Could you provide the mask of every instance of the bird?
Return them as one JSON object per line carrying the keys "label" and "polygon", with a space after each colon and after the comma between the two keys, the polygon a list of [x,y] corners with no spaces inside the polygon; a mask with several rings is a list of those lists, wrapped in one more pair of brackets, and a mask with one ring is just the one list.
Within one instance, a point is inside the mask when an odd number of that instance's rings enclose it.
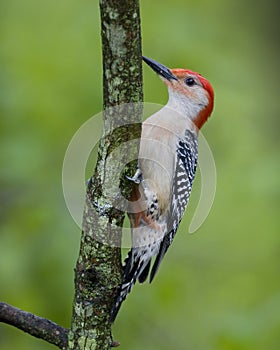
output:
{"label": "bird", "polygon": [[133,182],[133,188],[131,196],[131,206],[128,213],[130,221],[132,237],[132,247],[124,261],[122,279],[111,310],[110,321],[114,321],[122,304],[135,284],[137,280],[142,283],[148,279],[152,282],[165,255],[173,240],[180,223],[189,199],[196,170],[198,158],[198,133],[201,128],[213,111],[214,103],[214,93],[213,88],[209,81],[200,74],[188,69],[175,68],[171,69],[152,59],[143,56],[143,61],[154,70],[167,87],[169,98],[167,104],[161,109],[143,122],[138,159],[138,167],[134,176],[128,179]]}

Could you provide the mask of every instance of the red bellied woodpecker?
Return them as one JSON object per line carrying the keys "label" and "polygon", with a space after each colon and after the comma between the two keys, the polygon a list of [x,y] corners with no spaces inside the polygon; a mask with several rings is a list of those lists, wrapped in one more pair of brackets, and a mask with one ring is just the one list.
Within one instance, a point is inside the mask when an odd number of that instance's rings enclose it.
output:
{"label": "red bellied woodpecker", "polygon": [[[189,198],[196,170],[198,153],[198,132],[213,110],[214,94],[211,84],[199,74],[187,69],[170,69],[151,59],[143,57],[144,61],[159,75],[168,88],[169,98],[167,105],[150,117],[143,123],[139,154],[138,169],[132,180],[135,184],[132,194],[132,210],[129,214],[132,230],[132,247],[125,261],[123,273],[123,280],[111,312],[111,321],[114,321],[120,307],[137,280],[141,283],[145,282],[150,272],[150,282],[152,281],[167,250],[171,244],[177,230]],[[151,269],[151,261],[154,256],[155,260]]]}

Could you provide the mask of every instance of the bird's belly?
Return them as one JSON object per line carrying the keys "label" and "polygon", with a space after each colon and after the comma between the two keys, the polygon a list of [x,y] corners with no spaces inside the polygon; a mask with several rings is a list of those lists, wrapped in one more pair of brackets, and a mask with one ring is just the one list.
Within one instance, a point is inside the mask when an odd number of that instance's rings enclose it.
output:
{"label": "bird's belly", "polygon": [[158,199],[159,208],[162,212],[166,209],[170,201],[170,194],[172,182],[172,177],[174,166],[174,154],[171,153],[171,149],[168,147],[160,145],[157,145],[158,141],[156,140],[148,140],[143,147],[143,143],[140,147],[139,160],[140,169],[142,170],[142,175],[146,185],[150,191],[155,193]]}

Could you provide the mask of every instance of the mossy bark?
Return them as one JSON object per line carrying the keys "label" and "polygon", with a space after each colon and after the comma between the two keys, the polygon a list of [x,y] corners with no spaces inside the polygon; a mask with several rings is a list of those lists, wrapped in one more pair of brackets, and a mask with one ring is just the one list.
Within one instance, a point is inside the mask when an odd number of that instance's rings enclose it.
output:
{"label": "mossy bark", "polygon": [[[109,320],[110,312],[116,292],[121,280],[121,234],[124,217],[125,200],[123,196],[128,196],[131,189],[129,182],[124,180],[124,173],[132,175],[135,170],[135,162],[129,162],[137,157],[139,144],[138,140],[141,134],[141,118],[142,82],[141,43],[139,5],[138,0],[100,0],[103,60],[104,129],[102,138],[99,145],[97,165],[93,176],[89,182],[87,190],[79,255],[75,270],[75,295],[73,307],[72,323],[68,338],[68,348],[78,350],[108,350],[112,345],[111,325]],[[130,140],[137,140],[131,144]]]}

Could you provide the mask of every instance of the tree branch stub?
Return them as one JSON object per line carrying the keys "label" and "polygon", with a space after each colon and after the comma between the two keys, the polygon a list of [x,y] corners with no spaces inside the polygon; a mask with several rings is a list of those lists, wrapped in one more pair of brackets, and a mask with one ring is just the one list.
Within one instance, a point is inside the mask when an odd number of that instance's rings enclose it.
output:
{"label": "tree branch stub", "polygon": [[59,347],[59,348],[64,350],[67,349],[67,338],[68,330],[47,319],[40,317],[28,312],[22,310],[5,303],[1,302],[0,305],[0,322],[6,323],[16,327],[21,330],[33,336],[44,340]]}

